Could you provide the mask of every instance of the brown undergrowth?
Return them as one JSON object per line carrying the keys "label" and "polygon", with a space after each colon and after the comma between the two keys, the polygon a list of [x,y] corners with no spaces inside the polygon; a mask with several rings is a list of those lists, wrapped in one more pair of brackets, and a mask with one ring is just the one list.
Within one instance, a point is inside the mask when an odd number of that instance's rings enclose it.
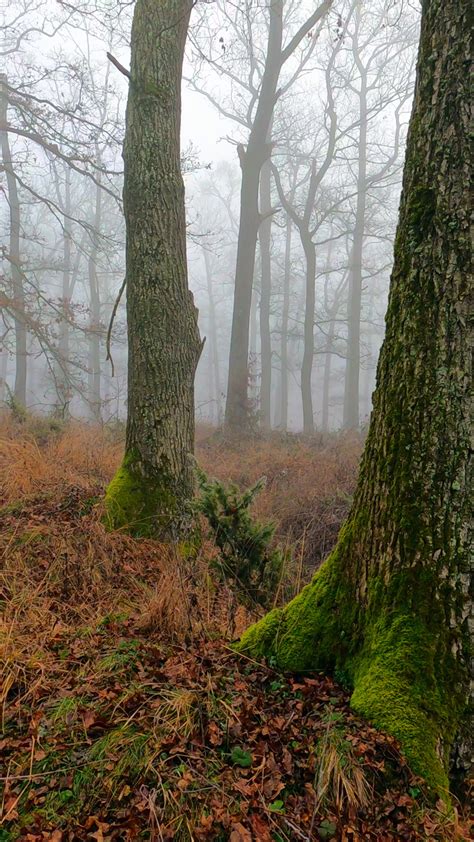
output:
{"label": "brown undergrowth", "polygon": [[[394,743],[351,714],[346,693],[325,676],[288,677],[232,653],[229,644],[256,615],[212,572],[217,550],[206,539],[198,549],[166,547],[152,541],[136,541],[123,534],[106,532],[101,522],[101,496],[120,458],[122,446],[118,432],[71,424],[67,429],[33,418],[18,426],[5,418],[0,441],[1,570],[0,737],[0,842],[52,840],[229,840],[233,842],[279,842],[298,839],[371,840],[468,838],[461,827],[424,803],[422,783],[412,776]],[[198,447],[201,465],[213,475],[247,485],[263,474],[269,480],[257,504],[260,516],[277,519],[279,538],[296,548],[298,562],[287,574],[294,589],[309,572],[308,542],[330,541],[331,527],[341,516],[353,486],[359,449],[356,439],[305,441],[291,438],[262,440],[243,451],[202,430]],[[331,513],[325,532],[310,506],[323,514],[332,501],[342,500],[340,511]]]}

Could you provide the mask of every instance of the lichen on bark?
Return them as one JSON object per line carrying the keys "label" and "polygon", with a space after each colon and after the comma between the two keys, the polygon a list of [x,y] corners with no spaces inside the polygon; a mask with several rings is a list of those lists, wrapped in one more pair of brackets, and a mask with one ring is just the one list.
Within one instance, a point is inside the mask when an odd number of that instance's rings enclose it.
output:
{"label": "lichen on bark", "polygon": [[409,134],[384,342],[380,355],[371,421],[352,510],[335,549],[307,587],[284,608],[272,612],[245,633],[237,648],[257,657],[265,656],[285,671],[330,670],[352,686],[352,706],[380,728],[397,736],[414,770],[425,778],[432,790],[447,797],[450,758],[455,747],[457,778],[467,777],[472,759],[472,731],[469,727],[472,699],[469,688],[471,642],[469,621],[473,607],[470,568],[470,479],[471,393],[470,352],[472,345],[469,220],[466,198],[470,184],[468,46],[466,36],[469,17],[469,0],[424,0],[415,96]]}

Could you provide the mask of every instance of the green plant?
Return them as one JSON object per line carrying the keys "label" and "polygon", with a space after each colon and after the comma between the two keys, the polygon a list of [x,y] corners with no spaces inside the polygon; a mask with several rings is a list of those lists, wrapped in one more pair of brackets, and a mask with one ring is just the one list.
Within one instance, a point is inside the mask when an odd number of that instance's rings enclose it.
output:
{"label": "green plant", "polygon": [[263,605],[268,604],[279,580],[284,560],[284,554],[280,548],[273,548],[271,545],[275,530],[275,523],[261,523],[251,515],[250,508],[257,494],[264,488],[266,481],[265,476],[243,492],[233,483],[226,485],[218,480],[210,480],[202,470],[197,469],[200,491],[196,504],[197,508],[205,517],[213,533],[216,544],[220,551],[220,558],[213,564],[221,576],[230,581],[242,592]]}

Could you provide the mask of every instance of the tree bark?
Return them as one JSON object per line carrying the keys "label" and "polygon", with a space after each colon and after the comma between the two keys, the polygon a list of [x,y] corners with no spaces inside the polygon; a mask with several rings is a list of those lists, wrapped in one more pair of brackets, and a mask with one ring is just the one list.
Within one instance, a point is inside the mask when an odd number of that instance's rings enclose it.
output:
{"label": "tree bark", "polygon": [[415,94],[409,133],[384,344],[379,358],[372,416],[353,506],[335,549],[307,587],[285,609],[277,609],[247,631],[239,646],[253,655],[271,655],[284,670],[332,669],[353,686],[352,706],[380,728],[397,736],[412,766],[439,794],[447,791],[450,756],[454,756],[457,774],[464,775],[472,757],[472,730],[468,729],[470,626],[474,605],[469,590],[470,513],[469,479],[471,388],[470,351],[474,334],[468,316],[472,304],[468,196],[470,182],[468,38],[470,7],[468,0],[424,0]]}
{"label": "tree bark", "polygon": [[192,0],[137,0],[132,28],[131,51],[131,69],[124,148],[124,206],[126,225],[126,263],[129,358],[128,369],[128,409],[125,458],[121,467],[109,486],[106,497],[107,518],[111,527],[127,529],[137,536],[149,535],[174,538],[183,529],[188,518],[188,504],[194,489],[192,458],[194,439],[194,375],[202,348],[197,323],[197,313],[187,281],[184,187],[180,167],[181,78],[183,57]]}
{"label": "tree bark", "polygon": [[8,89],[7,78],[5,74],[0,74],[0,141],[3,165],[6,175],[9,210],[9,257],[14,313],[15,343],[15,365],[14,398],[21,407],[26,407],[27,363],[27,333],[25,315],[25,295],[21,265],[20,242],[20,205],[17,182],[13,165],[8,135],[6,130],[8,106]]}

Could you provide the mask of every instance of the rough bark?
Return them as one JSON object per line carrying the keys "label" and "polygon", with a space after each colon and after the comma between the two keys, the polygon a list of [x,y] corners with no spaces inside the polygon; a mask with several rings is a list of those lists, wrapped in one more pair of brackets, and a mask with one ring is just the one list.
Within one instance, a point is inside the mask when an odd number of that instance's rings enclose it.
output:
{"label": "rough bark", "polygon": [[14,398],[20,406],[26,407],[27,363],[27,334],[25,314],[25,295],[21,265],[20,242],[20,205],[17,182],[12,159],[8,133],[3,127],[7,125],[8,97],[8,91],[7,78],[5,74],[0,74],[0,142],[3,166],[6,176],[9,211],[9,257],[14,313],[15,343],[15,365]]}
{"label": "rough bark", "polygon": [[187,504],[193,493],[193,469],[191,457],[194,444],[194,375],[202,347],[197,326],[197,313],[187,282],[184,188],[180,167],[180,132],[182,63],[192,0],[138,0],[135,7],[131,45],[131,77],[128,97],[124,151],[124,205],[126,224],[126,262],[129,359],[128,382],[128,410],[125,459],[106,494],[107,517],[111,526],[125,528],[137,535],[176,536],[186,520]]}
{"label": "rough bark", "polygon": [[450,755],[455,758],[456,772],[462,777],[472,756],[472,732],[468,728],[469,694],[469,619],[473,606],[469,563],[470,525],[469,477],[471,389],[470,355],[473,337],[468,315],[472,303],[468,195],[470,179],[469,134],[469,45],[467,36],[470,12],[469,0],[424,0],[415,97],[409,132],[384,344],[380,354],[370,427],[352,510],[334,550],[308,586],[286,608],[275,610],[246,632],[239,646],[253,655],[270,655],[281,668],[292,670],[330,669],[353,686],[352,706],[399,740],[413,768],[438,792],[447,790]]}

